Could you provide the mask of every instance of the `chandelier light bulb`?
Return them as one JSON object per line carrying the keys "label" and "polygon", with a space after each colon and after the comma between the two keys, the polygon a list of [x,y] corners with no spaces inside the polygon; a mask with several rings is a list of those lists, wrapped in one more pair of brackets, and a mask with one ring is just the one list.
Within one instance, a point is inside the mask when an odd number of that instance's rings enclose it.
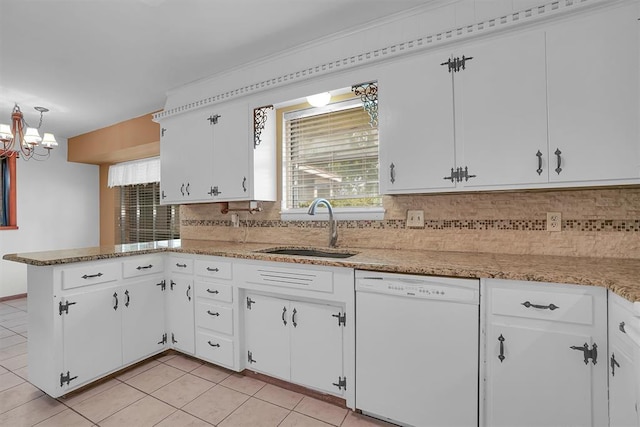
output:
{"label": "chandelier light bulb", "polygon": [[32,146],[37,145],[42,141],[42,138],[36,128],[29,127],[24,135],[24,143],[28,144]]}

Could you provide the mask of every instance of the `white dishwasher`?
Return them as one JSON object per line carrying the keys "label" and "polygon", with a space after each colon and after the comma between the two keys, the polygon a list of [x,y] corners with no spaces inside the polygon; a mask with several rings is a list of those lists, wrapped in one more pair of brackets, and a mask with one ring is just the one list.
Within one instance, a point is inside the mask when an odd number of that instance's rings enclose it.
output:
{"label": "white dishwasher", "polygon": [[479,280],[356,271],[356,407],[366,414],[404,425],[420,427],[437,426],[478,426],[479,358]]}

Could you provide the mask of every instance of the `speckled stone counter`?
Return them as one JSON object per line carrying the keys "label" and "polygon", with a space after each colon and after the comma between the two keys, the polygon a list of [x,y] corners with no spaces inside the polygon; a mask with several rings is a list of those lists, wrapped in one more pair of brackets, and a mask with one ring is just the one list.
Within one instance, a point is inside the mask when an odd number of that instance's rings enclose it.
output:
{"label": "speckled stone counter", "polygon": [[45,266],[97,260],[160,252],[173,252],[260,260],[333,266],[376,271],[471,278],[494,278],[600,286],[605,287],[630,301],[640,303],[640,260],[608,258],[595,258],[517,255],[482,253],[378,249],[360,248],[338,248],[338,252],[348,251],[357,254],[344,259],[307,257],[263,253],[264,250],[280,246],[276,244],[220,242],[189,240],[169,241],[79,249],[4,255],[3,259],[38,266]]}

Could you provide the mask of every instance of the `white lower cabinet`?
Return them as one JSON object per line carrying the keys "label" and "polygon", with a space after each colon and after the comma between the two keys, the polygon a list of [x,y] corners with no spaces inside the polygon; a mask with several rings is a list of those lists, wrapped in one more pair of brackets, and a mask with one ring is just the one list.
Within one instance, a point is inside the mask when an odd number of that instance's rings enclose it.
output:
{"label": "white lower cabinet", "polygon": [[232,280],[232,263],[220,257],[204,257],[195,261],[195,272],[196,276],[195,285],[195,320],[196,338],[195,351],[197,357],[233,370],[238,370],[239,364],[239,343],[237,339],[238,311],[238,303],[237,290]]}
{"label": "white lower cabinet", "polygon": [[607,345],[607,316],[606,293],[605,288],[489,279],[485,281],[485,317],[484,422],[485,426],[558,426],[562,425],[599,427],[608,425],[607,402],[607,366],[605,358]]}
{"label": "white lower cabinet", "polygon": [[608,361],[609,375],[609,427],[640,427],[640,315],[633,312],[633,304],[609,291],[608,305],[609,309],[609,357]]}
{"label": "white lower cabinet", "polygon": [[247,294],[247,304],[245,310],[245,346],[247,350],[248,368],[304,386],[342,396],[345,387],[343,369],[343,310],[336,306],[290,300],[256,294]]}
{"label": "white lower cabinet", "polygon": [[166,298],[167,316],[166,320],[167,328],[167,335],[166,339],[171,347],[186,353],[191,354],[195,353],[194,303],[194,298],[193,279],[189,276],[182,276],[175,274],[166,282]]}

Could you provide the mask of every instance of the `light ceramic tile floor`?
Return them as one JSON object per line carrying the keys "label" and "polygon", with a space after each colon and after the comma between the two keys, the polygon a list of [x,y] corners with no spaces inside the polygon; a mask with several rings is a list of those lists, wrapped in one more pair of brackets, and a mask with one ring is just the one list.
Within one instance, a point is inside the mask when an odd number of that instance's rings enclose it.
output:
{"label": "light ceramic tile floor", "polygon": [[27,381],[27,299],[23,298],[0,302],[0,426],[89,426],[152,426],[175,427],[187,426],[256,427],[266,426],[307,427],[323,426],[366,427],[391,425],[280,387],[274,386],[180,354],[170,354],[157,357],[80,392],[62,398],[52,399]]}

